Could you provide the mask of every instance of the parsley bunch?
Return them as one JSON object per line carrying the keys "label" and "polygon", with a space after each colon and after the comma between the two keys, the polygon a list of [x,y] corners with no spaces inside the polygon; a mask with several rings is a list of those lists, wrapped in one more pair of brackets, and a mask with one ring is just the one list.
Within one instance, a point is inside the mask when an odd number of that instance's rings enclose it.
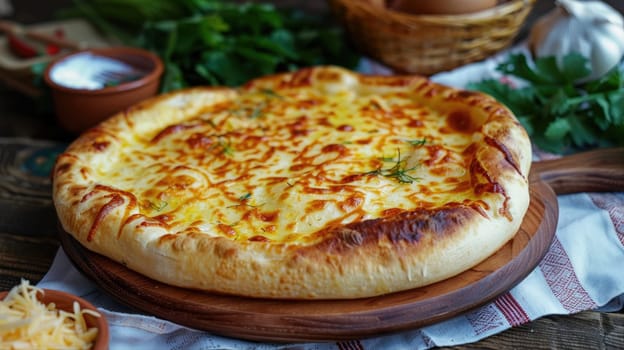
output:
{"label": "parsley bunch", "polygon": [[496,68],[503,74],[521,79],[527,84],[517,88],[498,80],[489,79],[469,84],[467,88],[481,91],[492,96],[512,110],[526,129],[535,145],[543,150],[558,153],[564,153],[587,148],[624,145],[624,74],[621,69],[616,68],[606,75],[596,80],[590,81],[583,81],[591,72],[587,59],[577,53],[564,56],[558,64],[556,56],[535,59],[531,64],[523,54],[512,54]]}
{"label": "parsley bunch", "polygon": [[360,57],[347,43],[346,37],[341,27],[331,21],[331,16],[315,16],[291,9],[281,9],[267,3],[246,3],[223,0],[74,0],[74,7],[65,10],[65,16],[79,16],[87,19],[106,33],[121,40],[124,44],[146,48],[157,53],[165,63],[165,73],[162,83],[162,91],[168,91],[195,85],[219,85],[238,86],[253,78],[281,71],[290,71],[307,66],[329,64],[355,68]]}

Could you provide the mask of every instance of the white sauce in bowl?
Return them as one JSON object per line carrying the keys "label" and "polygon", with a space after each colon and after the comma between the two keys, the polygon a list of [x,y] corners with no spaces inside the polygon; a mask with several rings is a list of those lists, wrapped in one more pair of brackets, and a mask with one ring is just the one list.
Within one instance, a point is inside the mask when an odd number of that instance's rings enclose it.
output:
{"label": "white sauce in bowl", "polygon": [[65,87],[77,89],[95,90],[120,83],[138,79],[147,74],[122,61],[107,57],[91,54],[93,53],[81,53],[69,57],[58,62],[50,71],[50,79],[57,84]]}

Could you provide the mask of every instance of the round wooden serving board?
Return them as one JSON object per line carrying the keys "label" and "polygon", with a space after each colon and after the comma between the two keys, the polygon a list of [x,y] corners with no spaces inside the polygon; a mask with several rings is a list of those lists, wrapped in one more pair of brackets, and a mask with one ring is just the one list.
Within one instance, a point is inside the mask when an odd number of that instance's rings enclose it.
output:
{"label": "round wooden serving board", "polygon": [[170,286],[143,276],[101,255],[92,252],[83,247],[67,233],[60,229],[61,243],[67,255],[79,269],[119,302],[143,312],[187,326],[227,336],[251,340],[280,342],[303,341],[323,341],[362,338],[418,327],[446,319],[486,303],[513,287],[532,271],[548,250],[556,229],[558,214],[557,196],[545,182],[532,181],[530,189],[531,200],[529,209],[516,236],[495,254],[475,267],[459,275],[435,284],[407,291],[369,298],[349,300],[305,301],[257,299],[215,294]]}

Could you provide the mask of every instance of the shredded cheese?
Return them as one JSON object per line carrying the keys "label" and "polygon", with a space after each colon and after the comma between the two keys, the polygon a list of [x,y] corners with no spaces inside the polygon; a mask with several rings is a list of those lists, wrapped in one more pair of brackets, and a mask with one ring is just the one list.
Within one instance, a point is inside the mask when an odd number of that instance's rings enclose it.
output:
{"label": "shredded cheese", "polygon": [[57,309],[55,303],[44,304],[38,300],[37,293],[43,294],[44,290],[31,285],[27,280],[22,280],[20,284],[12,288],[5,298],[0,301],[0,349],[91,349],[99,330],[94,327],[88,328],[84,316],[88,314],[100,318],[100,314],[92,310],[81,308],[78,302],[74,302],[72,312]]}

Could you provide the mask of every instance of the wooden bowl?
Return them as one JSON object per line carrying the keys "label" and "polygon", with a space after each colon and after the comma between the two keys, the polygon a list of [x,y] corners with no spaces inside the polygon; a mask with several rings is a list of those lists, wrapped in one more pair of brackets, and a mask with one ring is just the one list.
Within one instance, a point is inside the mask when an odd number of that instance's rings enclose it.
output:
{"label": "wooden bowl", "polygon": [[[62,291],[47,289],[43,289],[44,293],[37,293],[37,297],[40,302],[46,305],[52,303],[56,304],[56,309],[60,310],[64,310],[73,314],[73,305],[74,301],[79,303],[81,310],[86,309],[100,313],[100,317],[95,317],[89,314],[84,315],[85,320],[88,327],[96,327],[98,330],[98,334],[93,345],[92,350],[109,350],[109,329],[107,321],[104,315],[98,311],[96,307],[87,301],[79,297]],[[0,300],[4,300],[4,299],[10,291],[0,292]]]}
{"label": "wooden bowl", "polygon": [[[78,51],[62,57],[52,62],[47,68],[44,74],[44,80],[50,88],[54,102],[56,116],[61,127],[74,134],[80,133],[106,119],[116,113],[158,93],[161,78],[164,68],[161,59],[152,52],[138,48],[126,47],[107,47]],[[87,59],[103,61],[104,59],[111,60],[131,68],[138,73],[118,80],[117,84],[111,84],[113,78],[107,78],[107,73],[111,73],[110,65],[108,71],[105,65],[98,65],[87,63]],[[96,81],[102,82],[104,86],[94,87]],[[95,83],[90,86],[85,83]]]}

